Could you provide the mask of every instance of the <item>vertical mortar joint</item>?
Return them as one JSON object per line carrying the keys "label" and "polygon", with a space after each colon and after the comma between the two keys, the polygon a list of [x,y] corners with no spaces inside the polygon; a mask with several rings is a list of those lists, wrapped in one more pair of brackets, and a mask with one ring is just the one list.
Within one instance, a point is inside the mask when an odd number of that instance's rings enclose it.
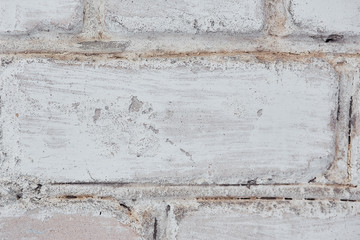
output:
{"label": "vertical mortar joint", "polygon": [[347,171],[348,177],[347,181],[350,182],[352,178],[351,173],[351,141],[352,123],[353,105],[353,96],[350,97],[349,109],[349,113],[348,130],[348,144],[347,161]]}

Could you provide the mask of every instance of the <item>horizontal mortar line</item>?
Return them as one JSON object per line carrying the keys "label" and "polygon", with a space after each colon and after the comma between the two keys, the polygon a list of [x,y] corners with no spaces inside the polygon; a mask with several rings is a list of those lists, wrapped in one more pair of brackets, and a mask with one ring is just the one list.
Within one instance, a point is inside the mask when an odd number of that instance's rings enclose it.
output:
{"label": "horizontal mortar line", "polygon": [[251,183],[231,184],[169,184],[144,183],[130,182],[53,182],[49,185],[104,185],[122,187],[141,187],[145,188],[160,187],[245,187],[250,188],[254,186],[292,186],[297,187],[295,186],[312,187],[338,187],[357,188],[357,185],[349,184],[327,184],[313,183],[309,184],[305,183],[284,183],[262,184]]}
{"label": "horizontal mortar line", "polygon": [[337,198],[303,198],[281,197],[253,197],[255,196],[247,197],[238,197],[224,196],[221,196],[217,197],[197,197],[196,200],[200,202],[213,201],[252,201],[257,200],[278,201],[290,201],[294,200],[299,201],[335,201],[354,202],[360,202],[360,200],[351,199]]}
{"label": "horizontal mortar line", "polygon": [[150,52],[95,52],[97,51],[91,52],[65,51],[65,52],[56,51],[50,52],[52,51],[31,51],[0,53],[0,55],[9,56],[9,55],[27,57],[41,57],[48,58],[61,59],[65,57],[70,57],[75,58],[80,56],[87,57],[107,57],[107,59],[115,59],[134,60],[134,56],[145,59],[150,58],[180,58],[193,57],[216,56],[223,56],[250,55],[261,56],[284,57],[282,58],[290,57],[294,57],[294,59],[298,59],[299,56],[303,58],[311,58],[313,57],[320,58],[328,56],[355,57],[360,57],[360,53],[345,53],[319,52],[314,52],[293,53],[289,52],[269,51],[254,51],[235,50],[231,51],[200,51],[176,52],[172,51]]}
{"label": "horizontal mortar line", "polygon": [[205,34],[182,34],[178,35],[158,34],[149,40],[149,33],[134,34],[119,36],[107,36],[104,38],[99,38],[96,36],[73,35],[63,38],[47,38],[45,34],[37,39],[30,40],[26,38],[29,34],[17,35],[0,36],[0,43],[4,46],[1,51],[13,51],[9,45],[19,47],[27,51],[31,51],[31,47],[45,50],[51,48],[56,45],[58,49],[65,48],[79,49],[85,51],[88,49],[94,50],[103,48],[120,49],[123,51],[139,46],[143,47],[144,44],[154,47],[159,46],[157,44],[174,47],[177,45],[169,44],[175,41],[190,41],[201,46],[205,44],[211,44],[210,46],[214,48],[221,48],[225,45],[230,47],[234,44],[240,47],[239,42],[243,43],[254,48],[260,46],[264,48],[274,48],[274,43],[277,48],[284,44],[291,45],[290,49],[296,49],[296,46],[301,46],[304,51],[315,46],[324,47],[330,47],[337,49],[344,46],[354,50],[358,50],[359,36],[347,36],[341,41],[326,41],[329,35],[317,35],[309,36],[308,34],[300,35],[291,35],[286,37],[254,34],[227,35],[223,33]]}
{"label": "horizontal mortar line", "polygon": [[[195,199],[199,202],[207,202],[230,201],[256,201],[260,200],[273,201],[294,201],[292,200],[301,201],[329,201],[352,202],[360,202],[360,200],[343,198],[299,198],[287,197],[281,196],[283,197],[253,196],[244,197],[228,196],[207,196],[203,197],[190,197],[185,200]],[[77,195],[70,194],[66,195],[62,195],[54,198],[56,199],[69,201],[75,201],[91,199],[98,200],[103,200],[120,201],[125,199],[119,199],[115,197],[104,196],[90,195]],[[177,197],[161,197],[161,199],[172,199]]]}

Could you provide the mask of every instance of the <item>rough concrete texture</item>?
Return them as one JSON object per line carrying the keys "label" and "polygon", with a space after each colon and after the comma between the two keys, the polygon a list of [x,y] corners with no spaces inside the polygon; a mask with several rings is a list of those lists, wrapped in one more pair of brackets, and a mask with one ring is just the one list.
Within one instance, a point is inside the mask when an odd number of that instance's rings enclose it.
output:
{"label": "rough concrete texture", "polygon": [[39,0],[17,1],[0,0],[0,239],[290,239],[358,239],[360,234],[360,192],[358,188],[360,181],[360,108],[359,1],[301,1],[293,0],[189,1],[185,0],[167,1],[66,0],[46,1]]}

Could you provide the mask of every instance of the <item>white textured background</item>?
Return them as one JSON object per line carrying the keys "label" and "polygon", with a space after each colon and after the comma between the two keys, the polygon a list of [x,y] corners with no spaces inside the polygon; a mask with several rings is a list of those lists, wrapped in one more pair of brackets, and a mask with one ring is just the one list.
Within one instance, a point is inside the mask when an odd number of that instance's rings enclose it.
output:
{"label": "white textured background", "polygon": [[206,0],[145,1],[141,0],[0,0],[0,218],[0,239],[224,239],[360,239],[360,193],[358,189],[360,166],[359,94],[360,72],[360,2],[355,0],[226,0],[222,1]]}

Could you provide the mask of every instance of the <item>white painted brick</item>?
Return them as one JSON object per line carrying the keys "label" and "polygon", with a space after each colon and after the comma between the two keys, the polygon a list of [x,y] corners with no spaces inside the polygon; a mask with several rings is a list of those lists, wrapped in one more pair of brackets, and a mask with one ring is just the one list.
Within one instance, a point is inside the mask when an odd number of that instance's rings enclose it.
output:
{"label": "white painted brick", "polygon": [[101,215],[95,216],[84,214],[79,214],[51,213],[51,211],[39,213],[29,212],[16,217],[12,216],[6,217],[0,216],[0,239],[8,240],[13,239],[33,239],[44,240],[49,239],[58,240],[69,239],[67,240],[90,239],[114,239],[139,240],[141,239],[131,227],[122,224],[115,218],[100,216]]}
{"label": "white painted brick", "polygon": [[[252,203],[231,204],[219,203],[215,205],[211,204],[204,207],[200,207],[197,211],[190,211],[183,216],[179,215],[180,221],[179,228],[176,239],[178,240],[195,239],[199,240],[206,239],[220,239],[235,240],[239,239],[254,240],[259,239],[263,240],[270,239],[316,239],[320,240],[351,239],[358,239],[360,236],[360,230],[359,225],[360,221],[359,210],[359,203],[339,203],[326,201],[306,203],[302,201],[275,202],[271,201],[255,201]],[[184,211],[177,211],[180,213]]]}
{"label": "white painted brick", "polygon": [[349,149],[348,159],[348,163],[351,167],[351,171],[350,180],[352,180],[352,184],[356,185],[360,185],[360,93],[359,89],[360,83],[360,69],[359,69],[351,74],[349,74],[355,81],[354,93],[352,93],[352,99],[351,106],[349,106],[349,110],[351,107],[351,116],[349,124],[350,129],[349,133],[351,138],[349,140],[352,142],[348,142],[350,148]]}
{"label": "white painted brick", "polygon": [[311,33],[338,34],[358,35],[360,32],[360,1],[356,0],[326,0],[328,1],[320,0],[290,0],[290,11],[294,23],[301,28]]}
{"label": "white painted brick", "polygon": [[15,167],[16,173],[33,175],[54,181],[108,181],[174,183],[245,183],[251,179],[261,182],[305,182],[324,173],[334,158],[338,84],[335,73],[329,65],[319,61],[308,63],[286,62],[275,64],[246,63],[236,58],[232,60],[220,58],[211,60],[190,59],[186,60],[171,59],[136,62],[121,62],[117,65],[104,67],[69,65],[64,62],[55,63],[44,60],[30,60],[8,66],[2,76],[3,90],[1,94],[3,103],[3,150],[7,157],[3,165],[4,169]]}
{"label": "white painted brick", "polygon": [[118,0],[106,0],[105,11],[105,19],[107,27],[110,31],[123,33],[132,32],[155,32],[190,33],[221,32],[240,32],[244,33],[252,32],[256,32],[262,29],[264,20],[263,0],[225,0],[221,1],[211,0],[204,1],[178,0],[173,1],[159,0],[154,1],[138,0],[133,1],[129,0],[120,1]]}
{"label": "white painted brick", "polygon": [[82,0],[25,0],[27,1],[19,0],[0,0],[0,34],[25,34],[34,31],[45,31],[68,32],[72,32],[79,31],[82,26]]}

